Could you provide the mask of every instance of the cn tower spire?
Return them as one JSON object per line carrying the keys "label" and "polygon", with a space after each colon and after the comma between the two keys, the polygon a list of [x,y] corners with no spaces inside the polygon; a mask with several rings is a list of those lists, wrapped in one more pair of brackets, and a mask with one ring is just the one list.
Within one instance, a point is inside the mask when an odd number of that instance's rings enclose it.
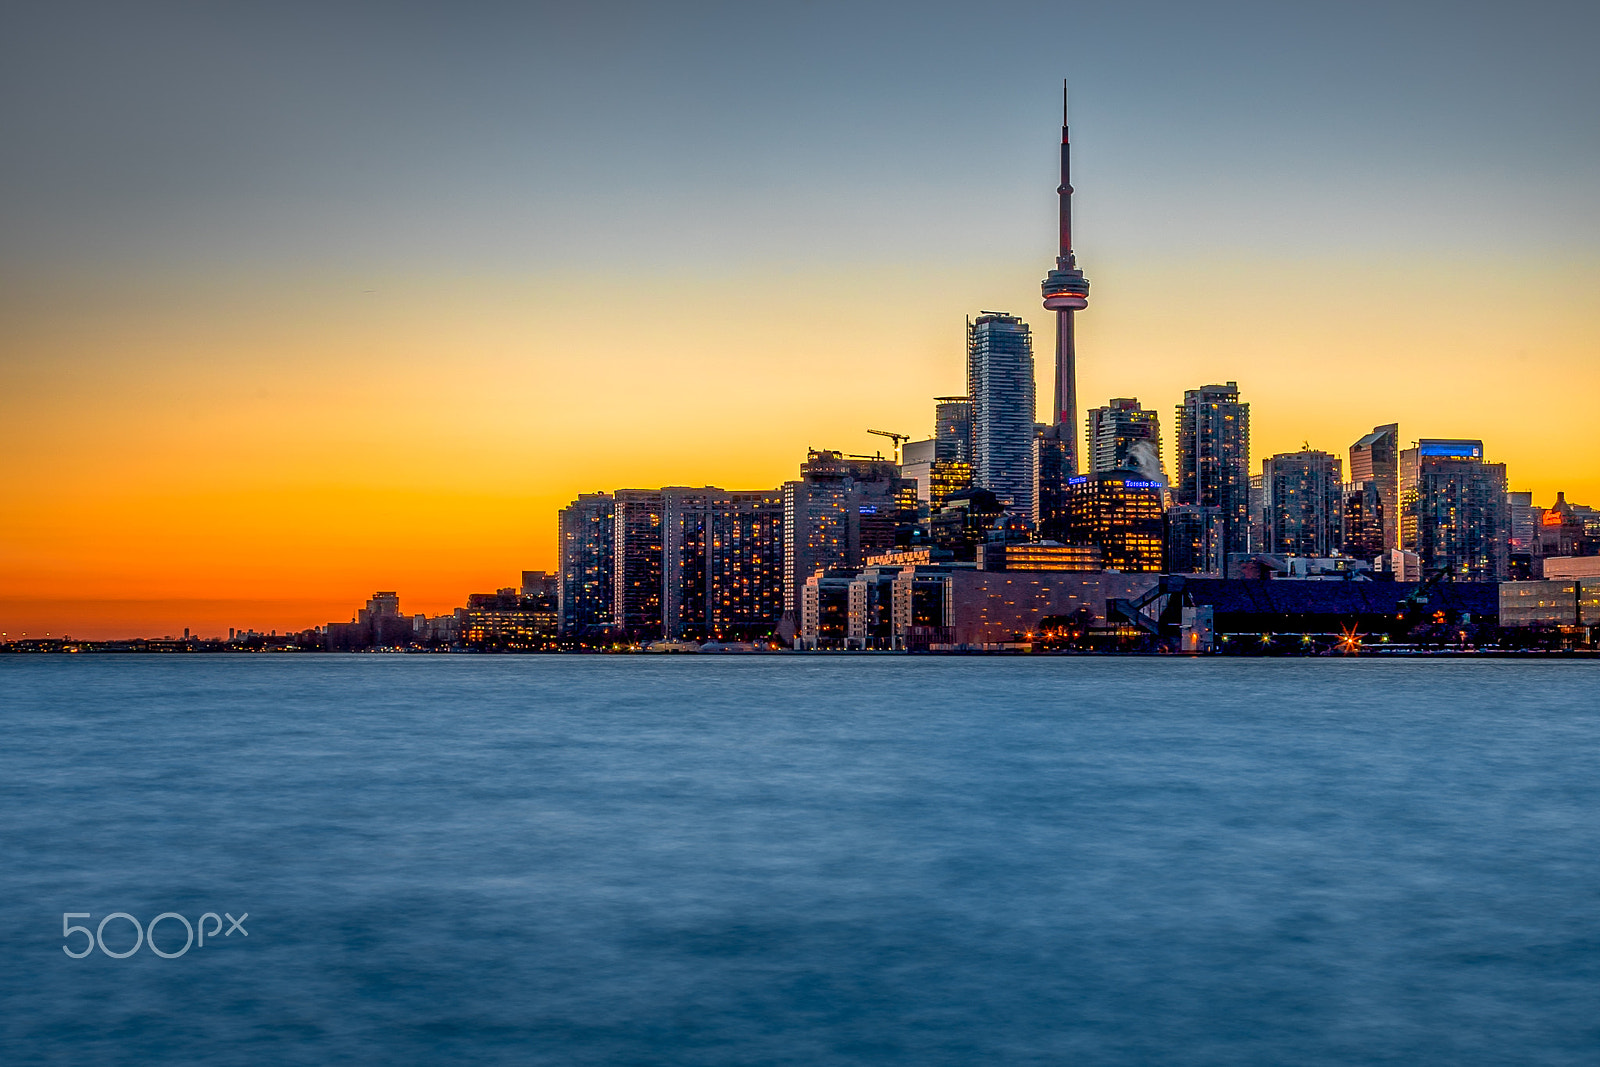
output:
{"label": "cn tower spire", "polygon": [[1042,283],[1044,308],[1056,311],[1056,374],[1053,436],[1060,441],[1064,452],[1065,475],[1077,474],[1078,468],[1077,404],[1075,374],[1074,313],[1086,308],[1089,284],[1076,265],[1072,244],[1072,229],[1070,165],[1070,144],[1067,114],[1067,85],[1063,82],[1063,111],[1060,152],[1060,180],[1057,191],[1059,200],[1059,248],[1055,269],[1049,271]]}

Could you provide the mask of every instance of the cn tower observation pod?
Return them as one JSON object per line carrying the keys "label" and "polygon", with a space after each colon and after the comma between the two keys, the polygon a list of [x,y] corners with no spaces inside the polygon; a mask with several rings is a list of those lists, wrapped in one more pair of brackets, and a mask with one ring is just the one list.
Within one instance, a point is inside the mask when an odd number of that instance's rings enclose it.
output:
{"label": "cn tower observation pod", "polygon": [[1050,271],[1041,284],[1045,308],[1049,310],[1084,310],[1087,306],[1089,283],[1081,271],[1074,269],[1056,269]]}

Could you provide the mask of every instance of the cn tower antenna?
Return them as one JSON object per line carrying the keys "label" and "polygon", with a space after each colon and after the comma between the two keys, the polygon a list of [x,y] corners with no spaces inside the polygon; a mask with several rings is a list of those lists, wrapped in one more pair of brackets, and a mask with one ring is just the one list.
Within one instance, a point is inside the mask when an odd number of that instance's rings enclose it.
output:
{"label": "cn tower antenna", "polygon": [[1060,158],[1060,177],[1057,191],[1059,204],[1059,245],[1055,268],[1048,273],[1042,283],[1043,307],[1056,312],[1056,371],[1053,434],[1065,450],[1064,465],[1067,474],[1076,474],[1078,467],[1074,313],[1087,307],[1089,284],[1077,267],[1073,250],[1071,200],[1073,192],[1070,176],[1070,141],[1068,125],[1068,85],[1064,79]]}

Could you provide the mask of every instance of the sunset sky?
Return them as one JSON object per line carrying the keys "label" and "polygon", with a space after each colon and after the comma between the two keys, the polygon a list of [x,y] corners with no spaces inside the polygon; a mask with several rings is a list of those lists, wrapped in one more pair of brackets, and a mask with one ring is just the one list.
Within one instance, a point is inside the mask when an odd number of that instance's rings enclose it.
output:
{"label": "sunset sky", "polygon": [[1161,413],[1171,463],[1172,410],[1186,388],[1234,379],[1252,408],[1253,461],[1306,444],[1339,454],[1376,423],[1400,422],[1402,437],[1481,437],[1514,488],[1600,507],[1600,5],[1572,4],[855,4],[10,4],[0,19],[0,632],[90,637],[304,627],[346,618],[376,589],[397,589],[404,611],[438,613],[554,562],[556,510],[579,492],[668,484],[763,488],[793,477],[807,446],[873,452],[869,427],[927,435],[934,396],[964,391],[963,318],[982,309],[1010,310],[1029,320],[1047,407],[1052,335],[1037,284],[1053,257],[1059,82],[1072,81],[1076,237],[1092,303],[1078,318],[1080,402],[1132,395]]}

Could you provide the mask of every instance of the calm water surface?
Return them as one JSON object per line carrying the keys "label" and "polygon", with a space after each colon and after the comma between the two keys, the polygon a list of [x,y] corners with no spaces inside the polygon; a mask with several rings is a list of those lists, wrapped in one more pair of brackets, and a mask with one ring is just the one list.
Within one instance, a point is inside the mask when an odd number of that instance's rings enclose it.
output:
{"label": "calm water surface", "polygon": [[[0,656],[0,1063],[116,1064],[514,1063],[519,1064],[1597,1064],[1600,1046],[1600,666],[1585,663],[749,657]],[[147,922],[161,912],[249,914],[243,929],[175,957],[65,956],[61,914],[119,912]],[[133,926],[116,918],[103,931],[112,952],[134,945]],[[182,948],[182,924],[163,921],[157,947]]]}

